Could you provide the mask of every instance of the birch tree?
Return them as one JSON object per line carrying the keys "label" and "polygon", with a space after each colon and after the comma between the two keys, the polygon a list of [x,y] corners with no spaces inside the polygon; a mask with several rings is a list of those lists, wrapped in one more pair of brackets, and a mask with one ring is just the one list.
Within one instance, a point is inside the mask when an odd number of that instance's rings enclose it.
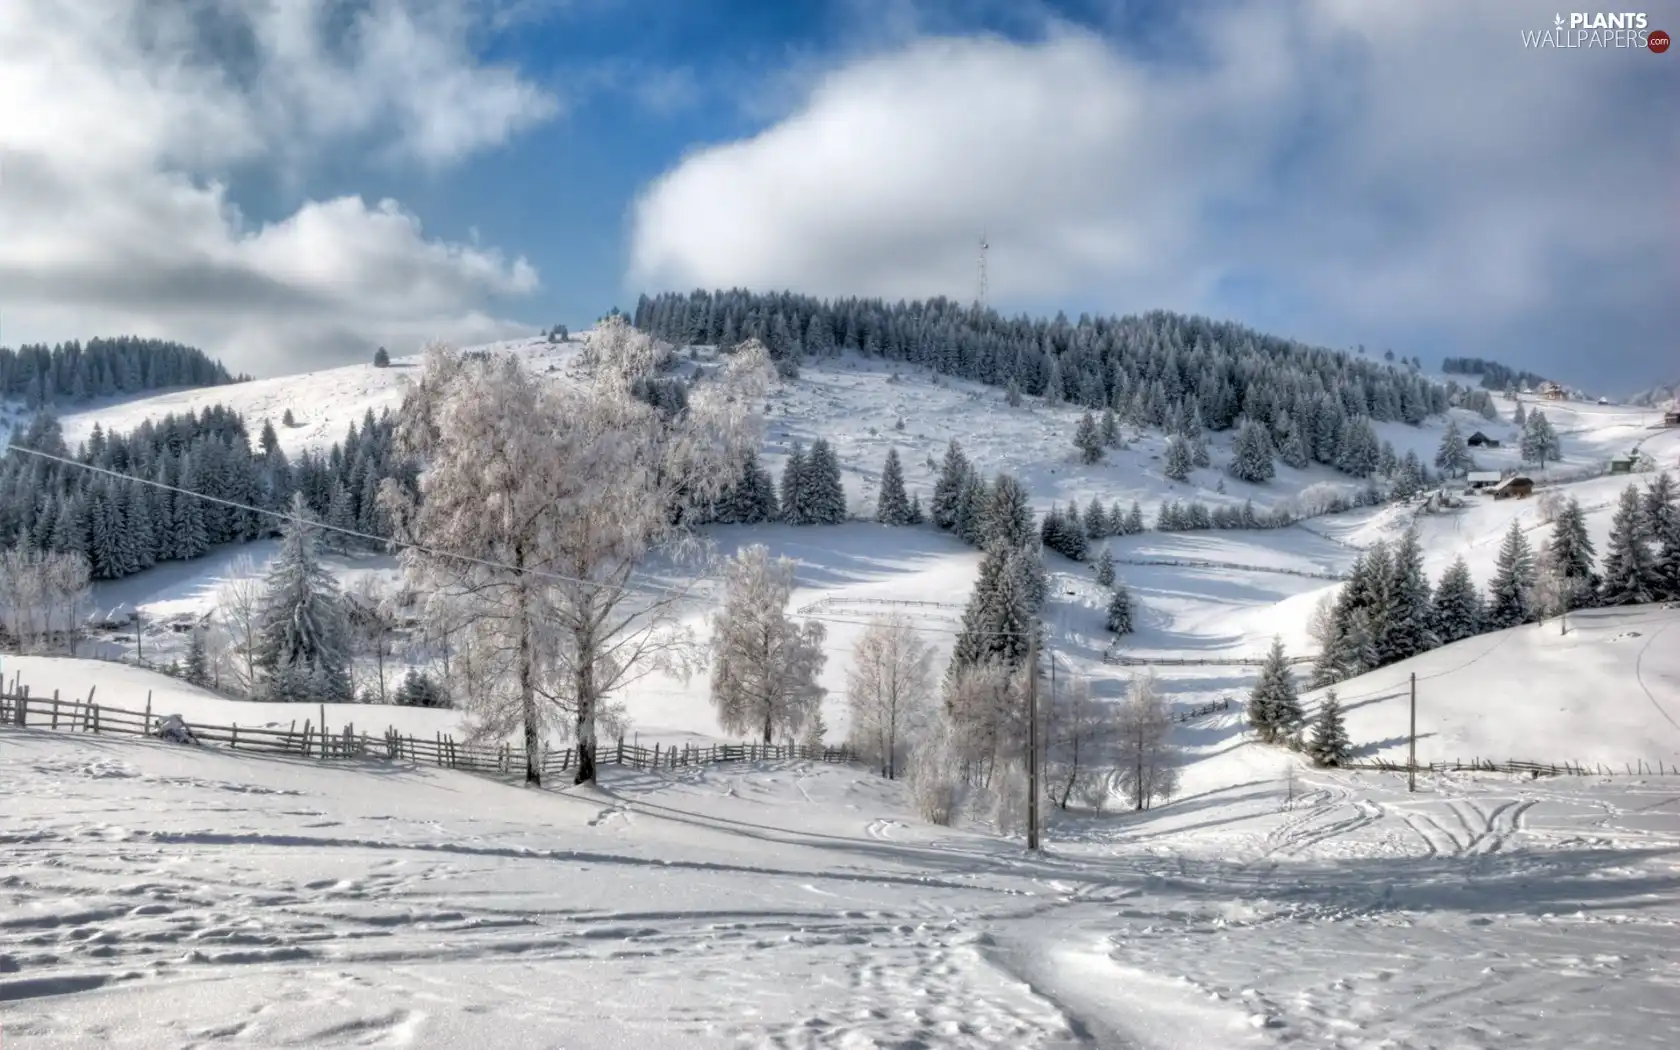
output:
{"label": "birch tree", "polygon": [[[522,736],[528,784],[541,783],[541,744],[549,731],[571,736],[576,746],[575,782],[594,782],[598,731],[615,713],[607,697],[659,668],[687,675],[698,652],[676,613],[700,576],[697,544],[683,513],[711,506],[737,478],[747,448],[758,445],[757,419],[750,413],[774,375],[767,354],[755,343],[742,344],[719,377],[696,388],[684,410],[668,415],[632,395],[633,384],[658,369],[663,355],[620,317],[611,317],[591,334],[575,382],[553,382],[530,374],[512,354],[469,360],[441,346],[427,349],[424,377],[406,398],[396,434],[402,450],[425,461],[418,502],[387,482],[380,496],[398,537],[415,544],[400,555],[411,589],[427,595],[426,612],[453,628],[461,656],[477,663],[474,687],[464,693],[478,736]],[[657,578],[641,571],[656,552],[666,568]]]}
{"label": "birch tree", "polygon": [[1132,800],[1135,810],[1147,809],[1152,801],[1166,801],[1177,789],[1179,774],[1177,756],[1168,739],[1172,724],[1170,712],[1152,671],[1134,678],[1128,695],[1122,702],[1118,713],[1115,737],[1117,744],[1115,762],[1118,785]]}
{"label": "birch tree", "polygon": [[854,749],[866,761],[878,766],[883,776],[894,780],[901,772],[900,758],[913,728],[924,721],[931,696],[933,650],[917,634],[909,618],[898,614],[875,618],[854,646],[852,666],[848,672],[848,698],[851,714],[851,732]]}
{"label": "birch tree", "polygon": [[723,730],[736,734],[761,733],[763,743],[771,744],[777,732],[793,735],[815,715],[826,690],[817,683],[817,676],[826,662],[824,624],[812,620],[798,625],[786,612],[794,581],[794,561],[785,557],[772,560],[765,545],[755,545],[743,550],[727,564],[725,606],[713,617],[711,697]]}
{"label": "birch tree", "polygon": [[263,587],[254,563],[248,555],[240,555],[231,564],[228,575],[217,588],[215,596],[216,612],[216,630],[225,633],[228,642],[221,648],[228,671],[241,692],[248,696],[253,694],[256,684],[256,643],[262,605]]}

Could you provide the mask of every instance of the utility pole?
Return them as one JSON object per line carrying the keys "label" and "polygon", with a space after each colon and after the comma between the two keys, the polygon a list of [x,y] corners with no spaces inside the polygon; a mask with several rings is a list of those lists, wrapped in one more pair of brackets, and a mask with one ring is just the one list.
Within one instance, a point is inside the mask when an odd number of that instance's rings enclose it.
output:
{"label": "utility pole", "polygon": [[1409,758],[1408,768],[1409,778],[1409,791],[1415,793],[1417,761],[1416,750],[1416,675],[1414,671],[1410,676],[1410,707]]}
{"label": "utility pole", "polygon": [[1028,666],[1028,709],[1029,731],[1027,849],[1035,852],[1039,850],[1039,804],[1037,656],[1038,626],[1034,623],[1029,637]]}
{"label": "utility pole", "polygon": [[978,269],[978,305],[983,309],[985,309],[988,293],[987,253],[989,249],[989,245],[985,232],[982,231],[979,242]]}

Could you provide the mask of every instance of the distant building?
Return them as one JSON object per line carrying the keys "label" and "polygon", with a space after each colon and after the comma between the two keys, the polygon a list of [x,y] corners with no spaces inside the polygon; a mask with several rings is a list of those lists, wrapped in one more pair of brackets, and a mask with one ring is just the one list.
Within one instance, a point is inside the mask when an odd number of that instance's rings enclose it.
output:
{"label": "distant building", "polygon": [[1490,448],[1499,447],[1500,443],[1497,439],[1493,439],[1480,431],[1475,431],[1467,440],[1467,445],[1473,447],[1483,447]]}
{"label": "distant building", "polygon": [[1611,474],[1625,474],[1632,473],[1637,457],[1631,453],[1613,457],[1609,462],[1609,469]]}
{"label": "distant building", "polygon": [[1549,380],[1542,383],[1538,390],[1539,397],[1549,400],[1562,400],[1567,396],[1564,388],[1558,383]]}
{"label": "distant building", "polygon": [[1532,495],[1534,485],[1531,478],[1521,475],[1513,475],[1504,479],[1490,489],[1494,499],[1519,498],[1526,498]]}
{"label": "distant building", "polygon": [[1665,426],[1680,426],[1680,410],[1669,410],[1664,412],[1664,419],[1663,421]]}
{"label": "distant building", "polygon": [[1482,490],[1498,484],[1501,479],[1501,474],[1496,471],[1470,471],[1466,476],[1467,485],[1472,490]]}

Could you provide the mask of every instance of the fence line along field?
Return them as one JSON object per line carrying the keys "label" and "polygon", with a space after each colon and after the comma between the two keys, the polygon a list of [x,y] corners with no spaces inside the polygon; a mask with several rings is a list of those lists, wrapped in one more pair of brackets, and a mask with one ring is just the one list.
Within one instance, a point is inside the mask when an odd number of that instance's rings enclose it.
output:
{"label": "fence line along field", "polygon": [[[21,728],[168,738],[171,723],[184,727],[195,743],[222,745],[229,750],[286,754],[319,759],[370,758],[410,762],[479,773],[512,774],[524,770],[523,751],[510,745],[470,744],[440,730],[431,740],[390,726],[375,734],[348,721],[335,730],[328,730],[325,705],[313,705],[317,714],[285,728],[245,724],[200,724],[154,714],[152,693],[148,692],[143,710],[98,703],[92,688],[85,700],[63,699],[56,692],[51,696],[31,696],[27,685],[11,692],[0,692],[0,724]],[[850,764],[854,759],[848,748],[750,743],[643,747],[620,739],[600,752],[600,763],[645,769],[674,768],[725,763],[791,760]],[[573,748],[542,746],[541,766],[545,775],[572,769]]]}

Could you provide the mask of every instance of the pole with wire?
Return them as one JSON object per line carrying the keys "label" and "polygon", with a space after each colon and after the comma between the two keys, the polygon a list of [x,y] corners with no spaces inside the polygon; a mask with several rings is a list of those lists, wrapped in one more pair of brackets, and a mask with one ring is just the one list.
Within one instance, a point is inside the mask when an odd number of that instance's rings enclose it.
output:
{"label": "pole with wire", "polygon": [[1039,832],[1038,706],[1037,673],[1037,653],[1038,631],[1035,623],[1030,633],[1027,662],[1028,674],[1028,717],[1029,727],[1027,837],[1027,850],[1036,852],[1040,849]]}
{"label": "pole with wire", "polygon": [[1417,677],[1414,671],[1410,676],[1410,715],[1408,772],[1409,780],[1409,791],[1415,793],[1416,789],[1416,774],[1417,766],[1416,743],[1417,734],[1416,699],[1416,685]]}

